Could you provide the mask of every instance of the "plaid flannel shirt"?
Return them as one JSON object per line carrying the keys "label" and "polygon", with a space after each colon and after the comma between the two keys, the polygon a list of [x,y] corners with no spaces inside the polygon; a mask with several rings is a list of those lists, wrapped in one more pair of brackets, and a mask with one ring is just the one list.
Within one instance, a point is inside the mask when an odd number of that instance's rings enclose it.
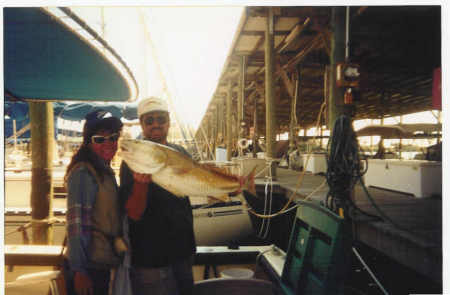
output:
{"label": "plaid flannel shirt", "polygon": [[68,247],[68,259],[71,270],[81,272],[87,274],[88,262],[88,247],[91,237],[93,206],[95,203],[98,190],[98,185],[95,179],[86,167],[80,167],[73,171],[67,181],[67,213],[66,217],[67,223]]}

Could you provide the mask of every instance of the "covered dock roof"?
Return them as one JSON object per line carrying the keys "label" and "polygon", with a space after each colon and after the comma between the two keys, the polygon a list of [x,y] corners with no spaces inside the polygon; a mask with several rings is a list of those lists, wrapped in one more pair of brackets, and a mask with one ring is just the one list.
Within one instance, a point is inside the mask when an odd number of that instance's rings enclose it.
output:
{"label": "covered dock roof", "polygon": [[[432,97],[433,71],[441,67],[441,6],[351,6],[349,16],[349,62],[359,65],[361,74],[359,89],[359,95],[354,97],[355,112],[354,119],[377,118],[395,116],[432,109]],[[295,85],[296,73],[298,69],[299,89],[296,107],[297,124],[303,128],[312,127],[315,123],[321,105],[327,95],[326,70],[330,63],[331,41],[333,34],[331,28],[332,6],[301,6],[289,7],[274,7],[274,53],[275,59],[274,74],[275,110],[278,128],[277,133],[281,133],[289,130],[291,98]],[[225,105],[225,98],[230,81],[232,85],[233,109],[236,109],[241,68],[245,76],[244,99],[244,120],[247,126],[253,126],[254,104],[257,108],[258,128],[260,135],[265,133],[264,47],[267,12],[267,7],[246,7],[244,11],[214,94],[199,127],[206,128],[208,117],[216,117],[216,107]]]}

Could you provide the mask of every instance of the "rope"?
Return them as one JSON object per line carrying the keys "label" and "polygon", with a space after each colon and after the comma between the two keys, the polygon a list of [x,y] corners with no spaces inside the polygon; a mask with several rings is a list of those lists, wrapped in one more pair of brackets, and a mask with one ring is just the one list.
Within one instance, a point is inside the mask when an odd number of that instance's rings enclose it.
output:
{"label": "rope", "polygon": [[[200,125],[200,129],[202,132],[202,134],[207,145],[207,147],[212,159],[215,160],[215,156],[212,149],[212,143],[210,143],[210,140],[208,140],[206,133],[203,127],[203,125]],[[193,139],[196,143],[196,140],[194,136]]]}
{"label": "rope", "polygon": [[[323,187],[326,183],[326,178],[323,182],[310,193],[305,197],[304,201],[306,201],[313,196],[315,192],[316,192]],[[282,213],[286,213],[295,209],[301,206],[299,205],[301,204],[297,204],[287,209]]]}
{"label": "rope", "polygon": [[[260,214],[258,213],[253,209],[247,205],[248,209],[247,208],[248,212],[260,218],[272,218],[288,212],[287,208],[288,208],[291,203],[296,195],[303,182],[304,174],[305,176],[306,171],[304,168],[302,172],[300,175],[295,189],[286,203],[278,212],[271,214]],[[324,110],[326,105],[326,101],[324,101],[321,106],[320,109],[317,119],[316,124],[316,131],[318,128],[319,124],[320,124],[323,111]],[[311,154],[309,154],[306,160],[305,167],[308,163],[311,156]],[[267,167],[272,167],[272,163],[273,159],[271,159],[272,161],[269,161],[269,165],[271,165]],[[313,141],[316,137],[316,134],[313,138]],[[315,192],[316,190],[312,191]]]}
{"label": "rope", "polygon": [[[271,173],[271,169],[269,169],[269,175],[266,180],[265,191],[265,197],[264,214],[271,214],[272,210],[272,206],[273,196],[272,194],[273,190],[273,178]],[[259,237],[263,239],[267,238],[270,225],[270,219],[267,219],[265,217],[262,221],[260,231],[258,235],[258,237]],[[269,199],[269,209],[268,211],[266,210],[267,206],[267,202]],[[265,235],[261,235],[264,227],[264,225],[266,230],[264,234]],[[270,194],[269,196],[268,190],[270,184]],[[271,164],[273,162],[270,162],[270,166]]]}

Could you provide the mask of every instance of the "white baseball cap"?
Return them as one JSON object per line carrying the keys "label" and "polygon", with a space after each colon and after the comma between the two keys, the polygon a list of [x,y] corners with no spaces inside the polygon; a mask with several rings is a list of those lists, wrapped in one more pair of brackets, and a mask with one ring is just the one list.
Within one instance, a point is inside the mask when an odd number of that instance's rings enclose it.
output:
{"label": "white baseball cap", "polygon": [[140,101],[137,108],[137,113],[139,118],[144,114],[155,111],[158,111],[169,112],[167,102],[157,97],[151,96]]}

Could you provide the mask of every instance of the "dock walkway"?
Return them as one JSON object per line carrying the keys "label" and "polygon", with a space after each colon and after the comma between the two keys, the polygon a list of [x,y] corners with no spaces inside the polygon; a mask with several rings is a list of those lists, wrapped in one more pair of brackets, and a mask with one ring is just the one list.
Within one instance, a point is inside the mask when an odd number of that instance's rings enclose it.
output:
{"label": "dock walkway", "polygon": [[[355,222],[354,229],[355,239],[382,253],[403,265],[411,268],[417,272],[430,278],[438,283],[442,283],[442,200],[438,198],[418,198],[402,193],[369,187],[368,190],[375,203],[385,215],[389,217],[394,223],[379,221],[360,220]],[[317,192],[313,191],[324,182],[325,176],[306,173],[301,186],[297,189],[300,172],[287,169],[277,168],[277,179],[274,183],[280,190],[285,191],[286,195],[295,191],[298,199],[303,199],[313,192],[311,199],[324,201],[329,188],[326,183]],[[378,212],[368,199],[362,187],[358,184],[355,188],[355,203],[361,209],[370,214],[380,216]],[[256,180],[256,184],[262,184],[263,180]]]}

